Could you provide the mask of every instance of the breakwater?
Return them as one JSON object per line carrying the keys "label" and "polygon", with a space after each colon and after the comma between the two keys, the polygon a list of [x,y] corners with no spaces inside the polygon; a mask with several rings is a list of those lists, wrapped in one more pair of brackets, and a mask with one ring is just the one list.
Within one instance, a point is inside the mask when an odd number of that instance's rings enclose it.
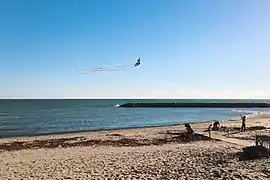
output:
{"label": "breakwater", "polygon": [[270,108],[270,104],[268,103],[127,103],[120,105],[120,107],[131,108],[173,108]]}

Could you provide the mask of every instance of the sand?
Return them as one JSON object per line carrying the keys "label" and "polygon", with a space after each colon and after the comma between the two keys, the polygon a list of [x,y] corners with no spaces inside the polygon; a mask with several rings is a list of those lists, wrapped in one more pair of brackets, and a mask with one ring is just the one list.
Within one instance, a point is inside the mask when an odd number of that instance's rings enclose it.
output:
{"label": "sand", "polygon": [[[9,138],[0,140],[0,179],[91,179],[270,179],[270,158],[265,158],[246,161],[239,161],[238,153],[242,151],[243,146],[222,141],[216,141],[200,135],[208,127],[209,123],[197,123],[191,125],[197,134],[191,137],[185,134],[183,125],[152,128],[95,132],[20,138]],[[270,116],[266,115],[261,115],[247,119],[247,126],[249,129],[245,132],[241,132],[237,131],[241,124],[240,120],[228,121],[222,121],[221,125],[229,127],[231,133],[229,138],[254,140],[255,134],[270,134]],[[226,137],[227,132],[214,132]],[[265,126],[263,130],[256,126]]]}

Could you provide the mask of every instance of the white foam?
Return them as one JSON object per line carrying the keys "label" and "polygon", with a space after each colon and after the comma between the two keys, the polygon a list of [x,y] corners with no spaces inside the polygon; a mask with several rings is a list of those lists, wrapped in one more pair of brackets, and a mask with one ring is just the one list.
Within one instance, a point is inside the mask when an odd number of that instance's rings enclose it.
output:
{"label": "white foam", "polygon": [[[267,112],[265,108],[265,111],[257,110],[243,110],[233,109],[232,111],[236,112],[241,113],[247,117],[252,118],[250,117],[254,117],[260,115],[266,114],[270,114],[270,109],[267,109]],[[239,117],[238,117],[233,117],[235,118],[230,118],[234,120],[239,119]]]}

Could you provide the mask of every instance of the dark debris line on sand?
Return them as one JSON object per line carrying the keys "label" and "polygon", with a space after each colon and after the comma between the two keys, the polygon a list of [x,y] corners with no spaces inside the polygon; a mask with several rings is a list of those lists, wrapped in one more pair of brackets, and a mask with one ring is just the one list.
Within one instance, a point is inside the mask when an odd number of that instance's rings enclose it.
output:
{"label": "dark debris line on sand", "polygon": [[[25,141],[14,141],[10,143],[4,143],[0,144],[0,150],[9,151],[13,151],[25,149],[49,148],[56,148],[61,147],[63,148],[81,146],[91,146],[95,145],[106,146],[141,146],[158,145],[162,145],[175,142],[176,143],[187,143],[193,141],[211,140],[209,137],[198,134],[195,133],[191,136],[186,133],[180,133],[176,135],[170,134],[168,133],[169,137],[149,139],[122,138],[121,138],[117,140],[90,140],[84,137],[63,138],[43,140]],[[74,142],[69,142],[72,141]]]}

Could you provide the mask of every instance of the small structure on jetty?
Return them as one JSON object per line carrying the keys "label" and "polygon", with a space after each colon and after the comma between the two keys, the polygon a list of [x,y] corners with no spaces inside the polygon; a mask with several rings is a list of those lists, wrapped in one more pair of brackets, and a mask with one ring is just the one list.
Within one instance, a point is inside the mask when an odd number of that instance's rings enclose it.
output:
{"label": "small structure on jetty", "polygon": [[172,108],[270,108],[270,104],[268,103],[127,103],[120,105],[120,107],[131,108]]}

